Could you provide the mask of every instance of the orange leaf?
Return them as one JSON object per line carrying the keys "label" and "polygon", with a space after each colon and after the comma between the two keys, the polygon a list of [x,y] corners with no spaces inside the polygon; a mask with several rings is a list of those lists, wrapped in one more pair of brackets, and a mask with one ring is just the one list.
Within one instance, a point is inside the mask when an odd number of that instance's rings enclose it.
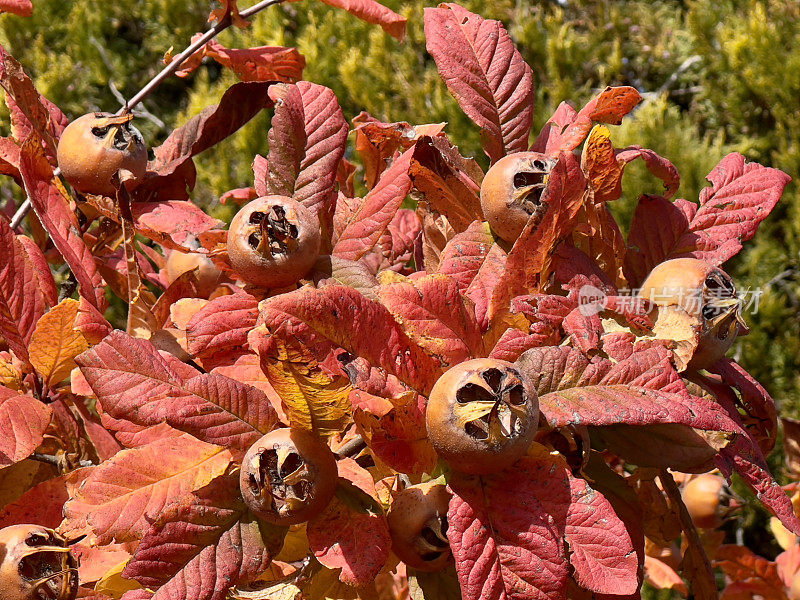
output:
{"label": "orange leaf", "polygon": [[85,338],[75,327],[76,318],[78,314],[79,302],[75,300],[67,298],[40,318],[33,333],[28,349],[31,363],[37,371],[49,385],[57,384],[68,377],[72,369],[76,367],[74,357],[88,349],[88,344]]}

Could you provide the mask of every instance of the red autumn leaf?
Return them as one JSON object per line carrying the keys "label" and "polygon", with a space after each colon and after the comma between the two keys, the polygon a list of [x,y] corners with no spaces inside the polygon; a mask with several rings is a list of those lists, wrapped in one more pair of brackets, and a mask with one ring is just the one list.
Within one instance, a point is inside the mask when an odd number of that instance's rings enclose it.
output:
{"label": "red autumn leaf", "polygon": [[179,430],[187,432],[204,441],[222,445],[243,452],[262,435],[272,429],[277,421],[277,416],[265,394],[256,388],[213,373],[199,374],[189,379],[183,377],[171,367],[150,342],[131,337],[116,330],[102,342],[80,356],[76,360],[105,412],[115,419],[124,419],[141,426],[152,426],[164,422]]}
{"label": "red autumn leaf", "polygon": [[487,223],[475,220],[467,229],[453,237],[443,249],[438,267],[438,272],[447,275],[455,280],[462,291],[468,288],[485,262],[494,242],[494,238]]}
{"label": "red autumn leaf", "polygon": [[515,463],[513,468],[495,475],[478,478],[455,475],[449,484],[453,493],[448,512],[448,537],[456,562],[456,568],[464,600],[565,600],[568,571],[564,542],[570,493],[567,471],[563,464],[549,457],[538,458],[526,457]]}
{"label": "red autumn leaf", "polygon": [[524,372],[535,378],[538,390],[541,410],[553,428],[569,425],[588,425],[598,427],[616,425],[680,424],[711,431],[742,432],[741,427],[717,404],[689,394],[670,361],[669,353],[666,349],[657,347],[635,353],[629,359],[616,363],[607,360],[591,361],[575,348],[563,347],[533,348],[521,357],[517,363]]}
{"label": "red autumn leaf", "polygon": [[234,133],[263,109],[272,105],[266,93],[270,82],[256,82],[250,83],[240,82],[228,88],[218,104],[207,107],[181,127],[172,132],[162,145],[154,148],[155,158],[148,167],[155,175],[146,180],[137,188],[136,192],[146,197],[149,192],[161,192],[163,187],[170,192],[183,191],[182,195],[163,198],[172,200],[186,198],[186,190],[194,187],[196,173],[192,161],[192,157],[211,147]]}
{"label": "red autumn leaf", "polygon": [[590,133],[594,122],[618,125],[627,114],[641,101],[642,97],[636,89],[629,86],[620,86],[616,87],[607,87],[587,104],[580,112],[576,112],[572,107],[563,102],[539,134],[533,146],[533,150],[555,156],[560,152],[569,152],[580,146]]}
{"label": "red autumn leaf", "polygon": [[53,171],[42,151],[41,140],[33,134],[22,144],[20,170],[27,194],[38,217],[50,236],[54,244],[66,261],[79,284],[81,295],[98,309],[104,308],[106,304],[102,279],[97,271],[93,255],[78,233],[80,229],[76,217],[69,207],[67,194],[63,187],[53,176]]}
{"label": "red autumn leaf", "polygon": [[193,315],[186,327],[189,354],[203,358],[234,349],[247,350],[247,335],[256,324],[258,313],[258,300],[246,292],[242,291],[235,294],[216,297]]}
{"label": "red autumn leaf", "polygon": [[56,529],[63,520],[63,505],[69,498],[67,481],[76,479],[76,471],[46,480],[27,491],[17,500],[4,506],[0,514],[0,527],[5,527],[16,524],[34,523]]}
{"label": "red autumn leaf", "polygon": [[16,236],[17,241],[23,246],[25,252],[33,267],[36,274],[36,280],[47,305],[53,308],[58,302],[58,289],[46,258],[42,251],[31,238],[21,234]]}
{"label": "red autumn leaf", "polygon": [[224,476],[216,479],[202,489],[171,501],[160,513],[144,534],[136,549],[134,556],[124,569],[123,576],[137,581],[144,586],[157,587],[170,579],[206,547],[215,545],[223,533],[227,530],[242,516],[244,507],[238,492],[238,477]]}
{"label": "red autumn leaf", "polygon": [[490,316],[506,310],[512,298],[521,295],[541,292],[540,288],[550,275],[553,251],[573,225],[577,212],[581,205],[586,186],[586,181],[581,172],[577,160],[570,154],[562,153],[553,169],[547,186],[542,195],[542,201],[548,208],[540,222],[529,221],[508,256],[506,268],[493,294]]}
{"label": "red autumn leaf", "polygon": [[212,10],[208,18],[209,23],[214,21],[221,22],[230,16],[232,22],[236,27],[244,29],[250,25],[250,22],[240,16],[240,10],[238,7],[238,0],[214,0],[220,3],[222,7]]}
{"label": "red autumn leaf", "polygon": [[624,522],[618,517],[611,504],[600,492],[591,488],[585,480],[570,476],[571,499],[568,512],[565,532],[570,551],[570,562],[574,569],[576,581],[583,588],[599,594],[627,595],[634,594],[638,589],[638,561],[630,535]]}
{"label": "red autumn leaf", "polygon": [[240,355],[232,364],[215,367],[211,372],[216,373],[257,388],[264,392],[282,423],[289,423],[283,410],[281,399],[262,370],[259,357],[254,353]]}
{"label": "red autumn leaf", "polygon": [[382,174],[377,184],[366,196],[357,211],[346,224],[332,250],[332,255],[350,260],[357,260],[373,248],[391,222],[411,188],[411,181],[408,174],[413,149],[409,149],[394,161],[391,167]]}
{"label": "red autumn leaf", "polygon": [[8,175],[14,178],[16,182],[20,182],[19,169],[19,159],[20,149],[15,140],[7,137],[0,137],[0,174]]}
{"label": "red autumn leaf", "polygon": [[368,23],[379,25],[385,32],[402,42],[405,37],[407,19],[374,0],[320,0],[333,7],[345,10],[360,19]]}
{"label": "red autumn leaf", "polygon": [[424,12],[426,47],[436,62],[440,75],[464,112],[481,128],[483,148],[493,162],[510,153],[527,150],[529,133],[532,125],[535,95],[532,69],[527,65],[500,21],[485,19],[455,4],[444,4],[439,8],[426,8]]}
{"label": "red autumn leaf", "polygon": [[5,12],[11,13],[23,17],[28,17],[32,15],[33,11],[33,6],[31,0],[0,0],[0,13]]}
{"label": "red autumn leaf", "polygon": [[707,177],[712,185],[701,192],[698,206],[680,199],[671,206],[664,200],[656,197],[644,197],[636,209],[627,242],[637,256],[629,261],[628,268],[638,283],[653,266],[668,259],[680,257],[695,257],[719,266],[741,250],[743,242],[752,238],[761,222],[767,217],[777,203],[791,177],[779,170],[762,166],[757,163],[747,163],[741,154],[731,153],[720,162]]}
{"label": "red autumn leaf", "polygon": [[168,248],[181,249],[188,251],[193,250],[191,242],[202,233],[221,227],[222,222],[209,216],[191,201],[163,201],[161,202],[133,202],[131,208],[136,232],[149,238]]}
{"label": "red autumn leaf", "polygon": [[296,48],[288,48],[277,46],[265,46],[242,49],[227,48],[215,40],[210,40],[204,48],[203,54],[210,57],[217,62],[227,68],[231,69],[239,80],[245,82],[263,82],[268,81],[295,82],[301,79],[306,63],[305,59]]}
{"label": "red autumn leaf", "polygon": [[638,146],[631,146],[616,152],[616,158],[619,163],[624,165],[638,158],[643,160],[649,172],[663,181],[664,187],[664,197],[669,200],[677,191],[680,184],[680,176],[675,166],[667,159],[662,157],[652,150]]}
{"label": "red autumn leaf", "polygon": [[729,444],[721,450],[715,462],[727,479],[733,471],[739,474],[744,482],[753,492],[764,506],[791,532],[800,535],[800,520],[796,514],[790,498],[770,473],[766,460],[755,442],[743,435],[737,437]]}
{"label": "red autumn leaf", "polygon": [[721,376],[724,383],[736,389],[740,395],[739,403],[745,413],[737,412],[742,419],[746,428],[755,439],[764,455],[768,456],[773,449],[778,435],[777,413],[774,400],[763,386],[757,381],[733,359],[724,358],[713,365],[713,372]]}
{"label": "red autumn leaf", "polygon": [[[755,554],[746,547],[729,544],[725,544],[718,548],[713,564],[724,572],[734,585],[739,586],[746,585],[747,597],[757,594],[767,599],[785,599],[785,585],[780,577],[775,563]],[[731,592],[729,584],[724,593],[724,597],[730,597]]]}
{"label": "red autumn leaf", "polygon": [[260,154],[256,154],[252,164],[254,176],[254,186],[257,196],[269,195],[269,191],[266,184],[268,175],[268,162],[266,158]]}
{"label": "red autumn leaf", "polygon": [[[338,348],[343,348],[353,355],[365,358],[371,365],[382,368],[425,396],[441,373],[438,363],[410,340],[383,305],[367,298],[357,291],[343,286],[333,285],[317,290],[304,289],[271,298],[263,303],[259,323],[263,323],[271,333],[285,335],[291,335],[311,350],[318,362],[325,362]],[[375,331],[380,331],[382,336],[376,336]]]}
{"label": "red autumn leaf", "polygon": [[224,205],[231,199],[236,205],[241,206],[250,201],[260,196],[253,187],[244,187],[227,191],[220,196],[220,203]]}
{"label": "red autumn leaf", "polygon": [[[414,474],[429,473],[435,468],[438,458],[428,437],[425,421],[425,399],[417,394],[409,393],[400,398],[375,396],[361,389],[354,389],[350,394],[350,401],[354,409],[353,418],[361,434],[371,451],[382,461],[394,469],[406,473]],[[359,384],[351,379],[354,388]],[[346,371],[350,372],[349,368],[345,367]]]}
{"label": "red autumn leaf", "polygon": [[90,345],[98,343],[107,335],[112,331],[112,327],[96,307],[81,296],[78,312],[75,322],[75,329],[81,332],[87,340]]}
{"label": "red autumn leaf", "polygon": [[402,273],[409,273],[411,270],[408,264],[413,257],[414,245],[421,231],[421,224],[416,212],[410,209],[399,209],[372,251],[362,257],[358,263],[351,264],[364,264],[373,274],[386,270],[391,270]]}
{"label": "red autumn leaf", "polygon": [[610,132],[606,126],[596,126],[590,133],[582,154],[582,167],[595,194],[594,201],[599,202],[606,202],[618,199],[622,194],[622,179],[625,167],[628,163],[638,158],[642,159],[650,172],[664,182],[664,197],[668,199],[672,197],[679,187],[680,181],[679,173],[673,164],[653,151],[639,146],[631,146],[621,150],[615,150],[610,139]]}
{"label": "red autumn leaf", "polygon": [[317,214],[323,227],[323,239],[329,239],[336,198],[336,180],[339,163],[344,154],[348,131],[348,126],[335,95],[329,88],[308,82],[300,82],[294,85],[280,84],[270,87],[269,96],[275,104],[275,111],[268,136],[269,144],[267,189],[271,193],[292,197]]}
{"label": "red autumn leaf", "polygon": [[146,532],[151,523],[172,499],[204,487],[227,470],[232,460],[231,454],[223,448],[202,442],[186,434],[159,440],[137,448],[123,450],[109,460],[94,468],[64,508],[67,521],[86,519],[96,535],[99,544],[137,540]]}
{"label": "red autumn leaf", "polygon": [[428,355],[437,359],[445,366],[452,366],[461,362],[481,355],[481,332],[475,317],[473,305],[465,302],[459,291],[456,281],[443,274],[426,275],[417,280],[394,283],[381,286],[378,293],[381,302],[389,311],[408,337],[426,351]]}
{"label": "red autumn leaf", "polygon": [[364,165],[364,178],[367,189],[372,189],[389,162],[396,152],[405,150],[413,145],[423,136],[437,137],[444,129],[446,123],[413,126],[406,122],[384,123],[363,111],[353,119],[356,134],[355,147]]}
{"label": "red autumn leaf", "polygon": [[464,293],[474,303],[476,317],[481,328],[484,332],[489,326],[491,306],[496,287],[503,283],[507,260],[506,252],[497,244],[493,244],[477,272]]}
{"label": "red autumn leaf", "polygon": [[152,600],[226,600],[232,586],[238,584],[247,584],[265,571],[274,557],[278,553],[283,537],[276,534],[284,532],[272,527],[267,540],[258,522],[252,518],[236,521],[230,528],[223,532],[216,544],[207,546],[178,573],[152,596]]}
{"label": "red autumn leaf", "polygon": [[42,442],[44,434],[50,422],[52,411],[49,407],[28,395],[21,394],[4,386],[0,386],[0,441],[0,468],[11,465],[30,456]]}
{"label": "red autumn leaf", "polygon": [[431,210],[446,217],[456,232],[462,232],[477,218],[481,218],[482,212],[479,195],[483,172],[474,160],[464,158],[453,144],[444,136],[433,137],[423,136],[415,144],[408,172],[414,187],[421,195],[420,200],[426,202]]}
{"label": "red autumn leaf", "polygon": [[26,250],[26,245],[18,239],[5,220],[0,219],[0,247],[4,249],[0,255],[0,335],[19,359],[29,361],[28,345],[38,322],[47,307],[42,285],[36,265]]}
{"label": "red autumn leaf", "polygon": [[39,94],[32,82],[17,61],[0,45],[0,85],[6,93],[6,102],[11,113],[12,134],[16,141],[20,144],[34,132],[43,140],[42,145],[51,164],[55,164],[56,141],[68,121],[60,110],[51,102]]}
{"label": "red autumn leaf", "polygon": [[[74,410],[78,413],[87,437],[101,461],[107,460],[117,453],[121,448],[120,443],[114,438],[113,434],[103,426],[99,417],[89,410],[84,402],[77,400],[73,402]],[[70,384],[74,388],[74,382],[77,378],[76,373],[82,377],[82,373],[77,369],[73,371]],[[76,393],[73,388],[73,393]]]}
{"label": "red autumn leaf", "polygon": [[[320,277],[317,281],[316,273],[314,278],[319,288],[329,285],[344,285],[354,288],[370,299],[376,299],[375,290],[379,284],[371,266],[362,261],[356,262],[332,256],[319,258],[316,264]],[[373,254],[369,254],[366,258],[370,258]]]}
{"label": "red autumn leaf", "polygon": [[353,586],[364,585],[373,581],[387,560],[391,545],[388,524],[380,504],[377,500],[372,476],[352,459],[346,458],[338,461],[339,477],[339,486],[334,497],[324,511],[308,523],[307,532],[310,549],[323,565],[331,569],[342,569],[339,577],[342,582]]}

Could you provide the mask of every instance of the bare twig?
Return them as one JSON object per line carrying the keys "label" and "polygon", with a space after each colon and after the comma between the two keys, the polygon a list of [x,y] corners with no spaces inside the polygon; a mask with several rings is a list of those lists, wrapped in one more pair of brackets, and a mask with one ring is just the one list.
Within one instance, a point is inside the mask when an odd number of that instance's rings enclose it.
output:
{"label": "bare twig", "polygon": [[[142,88],[136,95],[126,102],[122,101],[123,107],[115,113],[118,115],[130,112],[135,106],[139,104],[148,96],[167,78],[174,73],[187,58],[209,41],[232,24],[232,19],[228,16],[214,25],[196,41],[191,44],[182,52],[178,55]],[[251,17],[267,7],[281,3],[286,0],[264,0],[240,12],[240,16],[244,19]],[[17,229],[31,208],[30,198],[27,198],[16,212],[11,221],[11,229]],[[57,167],[54,173],[54,177],[58,177],[61,171]]]}
{"label": "bare twig", "polygon": [[[231,25],[231,17],[227,16],[213,26],[204,34],[177,56],[167,65],[131,99],[116,114],[121,114],[128,112],[145,98],[163,81],[177,70],[183,62],[214,37]],[[245,19],[272,5],[279,4],[285,0],[263,0],[253,6],[240,12],[240,16]]]}
{"label": "bare twig", "polygon": [[366,443],[359,434],[339,448],[339,450],[335,453],[340,457],[352,457],[358,454],[363,449],[366,447]]}

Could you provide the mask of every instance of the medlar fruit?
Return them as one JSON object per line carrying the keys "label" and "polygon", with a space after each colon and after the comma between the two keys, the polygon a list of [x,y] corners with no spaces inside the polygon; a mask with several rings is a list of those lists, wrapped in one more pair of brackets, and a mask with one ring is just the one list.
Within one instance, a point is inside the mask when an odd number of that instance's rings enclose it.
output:
{"label": "medlar fruit", "polygon": [[220,269],[214,264],[212,260],[203,254],[190,252],[181,252],[177,250],[172,250],[167,258],[165,267],[168,285],[170,285],[183,274],[197,268],[198,293],[202,296],[209,296],[218,286],[223,277]]}
{"label": "medlar fruit", "polygon": [[549,175],[557,161],[538,152],[519,152],[502,157],[488,170],[481,184],[480,199],[484,216],[497,236],[507,242],[512,243],[519,237],[530,218],[541,220],[548,207],[542,200],[542,195],[547,185]]}
{"label": "medlar fruit", "polygon": [[338,473],[334,456],[326,442],[313,433],[297,429],[281,428],[268,433],[250,447],[243,460],[240,475],[240,489],[244,500],[253,513],[264,520],[279,525],[291,525],[306,521],[320,513],[327,505],[333,496],[338,485]]}
{"label": "medlar fruit", "polygon": [[78,582],[77,561],[71,554],[65,539],[53,530],[37,525],[23,524],[10,526],[0,530],[0,600],[74,600],[78,592]]}
{"label": "medlar fruit", "polygon": [[232,266],[247,282],[264,287],[282,287],[296,282],[310,270],[318,256],[321,242],[319,221],[313,212],[298,202],[288,197],[273,195],[254,199],[243,207],[235,216],[230,225],[227,238],[227,248]]}
{"label": "medlar fruit", "polygon": [[696,527],[704,529],[716,529],[722,525],[731,511],[737,507],[736,503],[732,503],[733,496],[723,477],[714,473],[706,473],[690,479],[682,489],[682,499]]}
{"label": "medlar fruit", "polygon": [[429,397],[426,413],[426,424],[429,437],[437,453],[456,470],[472,474],[485,474],[498,471],[510,465],[525,454],[537,431],[539,414],[538,396],[531,382],[525,378],[514,364],[500,360],[483,358],[465,361],[449,369],[436,382]]}
{"label": "medlar fruit", "polygon": [[442,570],[452,561],[452,555],[447,536],[447,514],[450,497],[445,485],[432,481],[408,487],[395,496],[387,515],[388,523],[392,539],[392,548],[396,555],[407,565],[421,571],[430,572]]}
{"label": "medlar fruit", "polygon": [[133,174],[133,182],[140,180],[145,174],[147,162],[147,148],[140,132],[130,124],[133,114],[116,115],[100,112],[86,114],[71,122],[64,130],[59,140],[57,151],[57,161],[64,177],[76,191],[88,194],[114,196],[116,191],[112,181],[113,175],[123,168]]}
{"label": "medlar fruit", "polygon": [[738,334],[747,332],[741,313],[741,304],[734,285],[729,275],[717,267],[696,258],[680,258],[666,261],[656,266],[645,280],[638,293],[639,297],[647,299],[657,305],[666,306],[678,306],[700,321],[700,339],[688,367],[694,370],[706,368],[724,356],[730,348]]}

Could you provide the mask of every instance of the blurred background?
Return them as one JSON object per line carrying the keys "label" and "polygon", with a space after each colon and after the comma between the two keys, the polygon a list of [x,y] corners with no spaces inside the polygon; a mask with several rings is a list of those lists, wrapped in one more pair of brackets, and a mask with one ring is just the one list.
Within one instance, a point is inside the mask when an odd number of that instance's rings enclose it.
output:
{"label": "blurred background", "polygon": [[[579,107],[606,85],[634,85],[645,100],[611,137],[617,147],[635,143],[655,150],[674,162],[683,177],[678,196],[696,201],[706,175],[727,152],[736,151],[755,161],[784,170],[794,178],[779,205],[740,255],[725,265],[741,289],[762,290],[757,313],[746,311],[752,334],[737,341],[734,356],[771,392],[784,416],[800,416],[800,220],[797,182],[800,178],[800,4],[795,0],[560,0],[462,0],[467,9],[504,22],[525,59],[534,69],[537,87],[536,132],[563,99]],[[209,0],[71,0],[35,0],[33,17],[0,16],[0,42],[22,63],[40,90],[71,118],[92,110],[114,111],[162,68],[164,53],[172,46],[177,54],[204,25],[212,4]],[[480,146],[478,129],[464,116],[438,76],[433,59],[426,53],[422,27],[422,9],[436,2],[415,0],[382,0],[409,19],[407,40],[403,43],[345,13],[312,0],[270,8],[256,16],[249,30],[226,30],[218,40],[228,47],[273,45],[296,46],[308,60],[304,78],[333,88],[349,120],[364,110],[384,121],[407,121],[413,124],[447,121],[447,132],[465,156],[474,156],[485,169],[489,163]],[[267,153],[268,114],[262,114],[230,139],[197,158],[199,177],[193,200],[215,216],[228,220],[235,209],[219,204],[218,197],[229,189],[252,185],[252,156]],[[209,61],[187,79],[171,78],[143,103],[148,114],[136,122],[152,147],[161,142],[175,126],[214,102],[235,79],[232,73]],[[624,197],[613,206],[624,230],[640,192],[660,189],[638,160],[626,169]],[[739,533],[768,557],[780,551],[765,531],[765,515],[753,507]],[[1,183],[0,198],[19,193],[15,186]],[[771,457],[777,473],[781,473],[782,457]],[[8,123],[6,106],[1,105],[0,123]],[[254,2],[239,0],[242,9]]]}

